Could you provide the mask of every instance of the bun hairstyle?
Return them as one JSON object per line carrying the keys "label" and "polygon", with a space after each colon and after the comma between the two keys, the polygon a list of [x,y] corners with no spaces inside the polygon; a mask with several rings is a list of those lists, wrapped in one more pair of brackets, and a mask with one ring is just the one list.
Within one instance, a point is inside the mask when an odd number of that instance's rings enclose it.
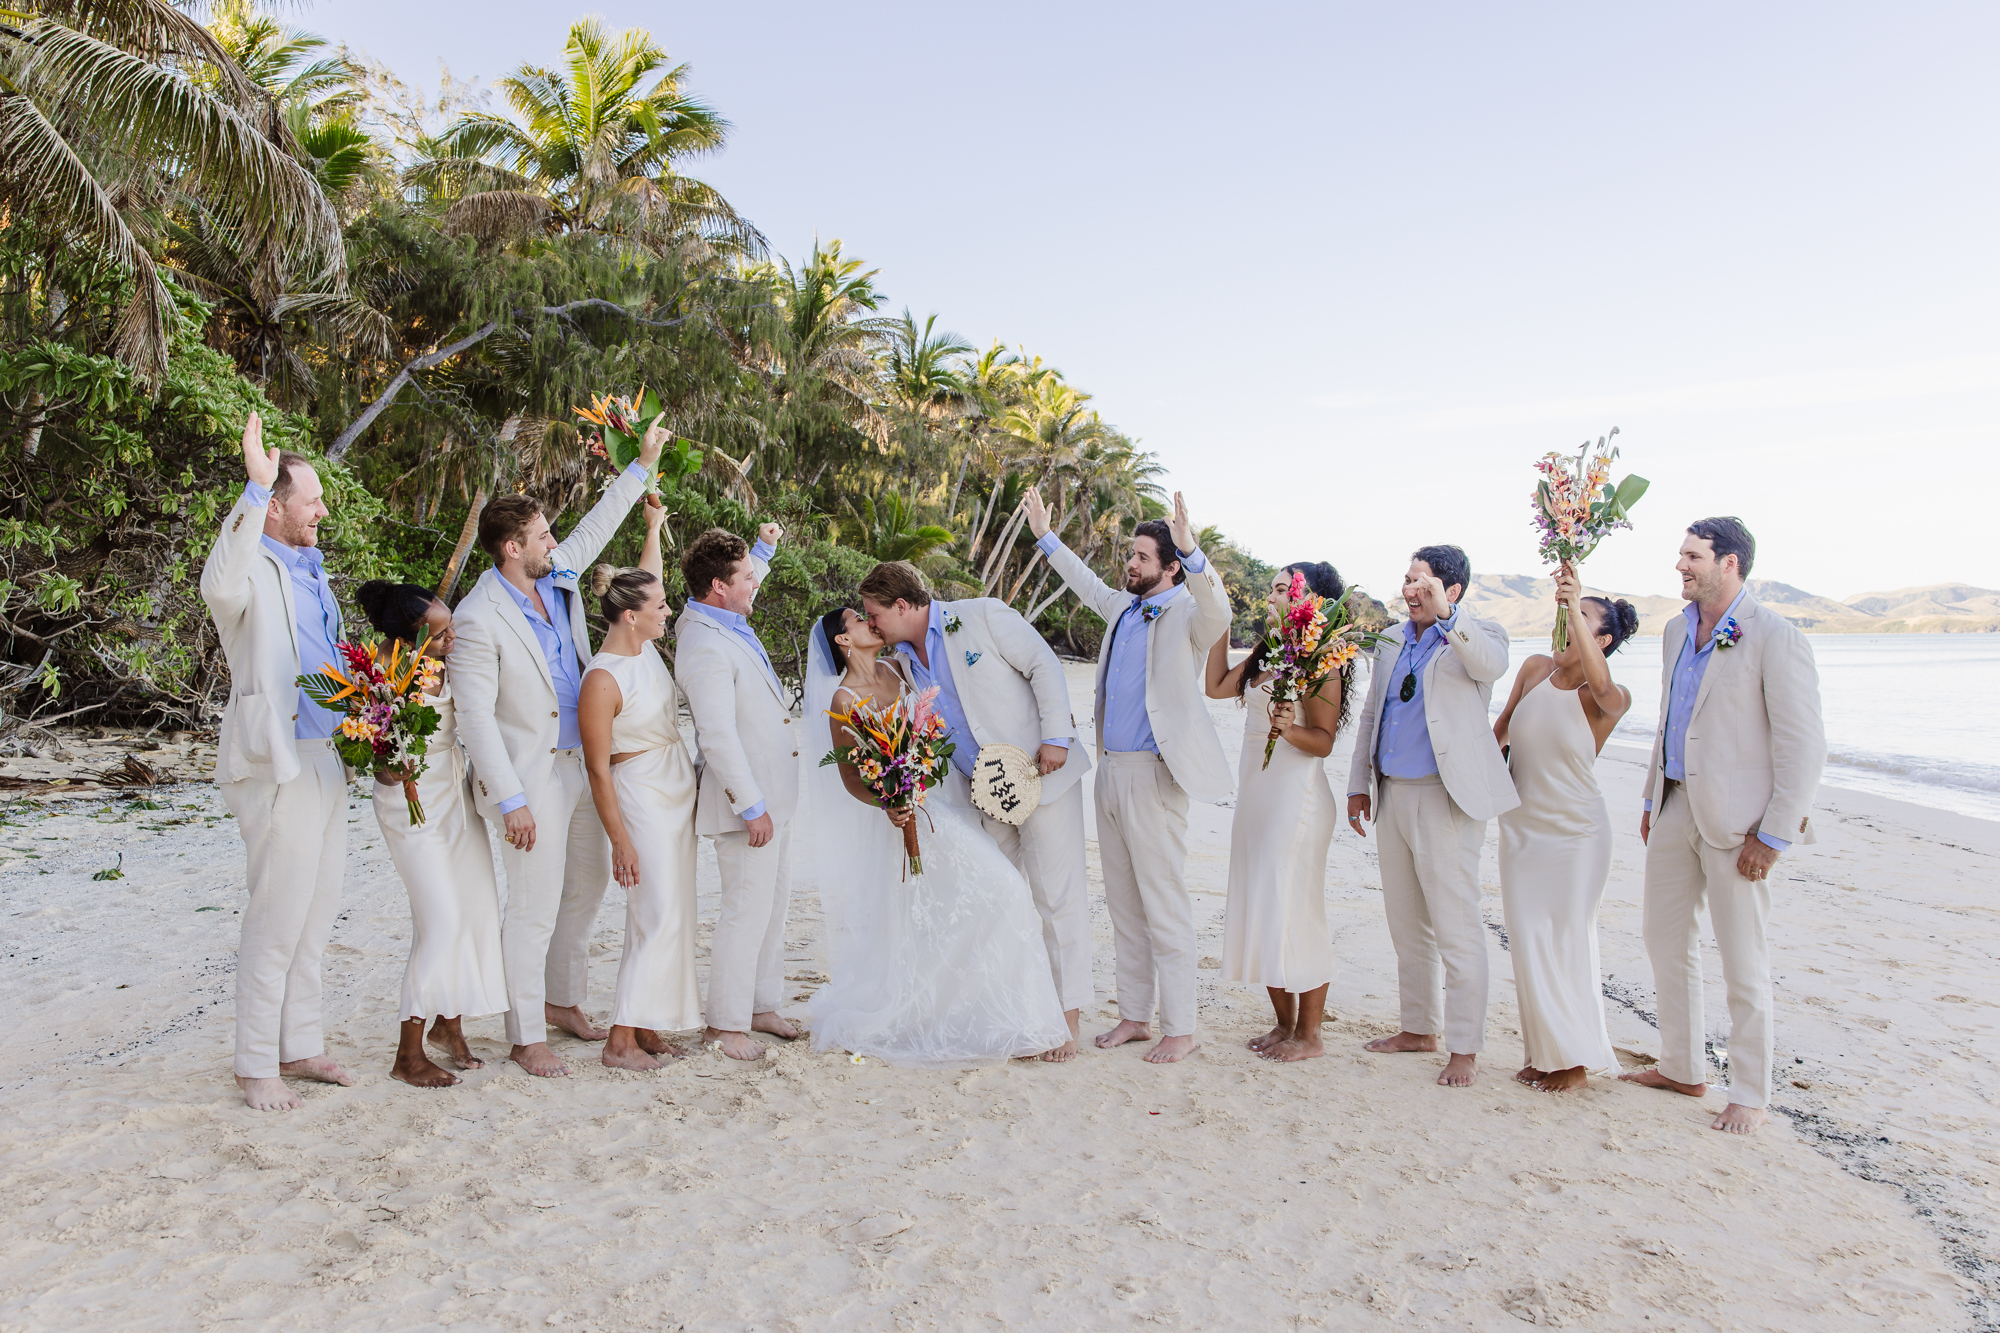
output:
{"label": "bun hairstyle", "polygon": [[591,570],[590,591],[600,599],[604,619],[607,626],[618,622],[624,612],[641,610],[662,585],[660,577],[639,568],[621,568],[601,563]]}
{"label": "bun hairstyle", "polygon": [[846,632],[845,618],[848,611],[854,609],[843,604],[835,606],[820,617],[820,624],[833,659],[835,671],[844,675],[848,666],[846,651],[836,640],[836,636]]}
{"label": "bun hairstyle", "polygon": [[1597,634],[1611,636],[1612,642],[1603,650],[1606,656],[1616,653],[1623,643],[1637,632],[1639,625],[1639,615],[1631,603],[1623,598],[1614,602],[1602,597],[1590,596],[1582,599],[1596,606],[1598,613]]}
{"label": "bun hairstyle", "polygon": [[[1344,599],[1347,589],[1336,568],[1327,562],[1298,562],[1282,567],[1281,573],[1303,575],[1307,591],[1336,604]],[[1265,668],[1266,639],[1261,636],[1244,664],[1238,684],[1239,699],[1246,694],[1251,681]],[[1341,695],[1335,732],[1336,738],[1350,718],[1354,664],[1351,660],[1340,672]]]}
{"label": "bun hairstyle", "polygon": [[381,580],[368,580],[355,590],[354,599],[375,631],[386,637],[413,644],[422,639],[422,623],[436,599],[428,588],[419,585]]}

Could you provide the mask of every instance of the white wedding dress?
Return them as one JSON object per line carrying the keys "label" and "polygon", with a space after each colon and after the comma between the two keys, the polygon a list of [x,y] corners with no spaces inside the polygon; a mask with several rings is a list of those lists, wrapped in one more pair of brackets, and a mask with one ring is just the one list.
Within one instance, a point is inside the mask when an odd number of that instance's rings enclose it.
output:
{"label": "white wedding dress", "polygon": [[825,713],[837,683],[822,632],[815,625],[804,720],[815,738],[806,765],[795,837],[795,881],[818,892],[826,925],[831,979],[809,1001],[814,1049],[871,1056],[905,1068],[966,1069],[1040,1053],[1070,1040],[1029,885],[983,828],[956,780],[931,790],[917,819],[923,874],[904,876],[903,837],[882,812],[856,801],[842,785],[836,765],[819,768]]}

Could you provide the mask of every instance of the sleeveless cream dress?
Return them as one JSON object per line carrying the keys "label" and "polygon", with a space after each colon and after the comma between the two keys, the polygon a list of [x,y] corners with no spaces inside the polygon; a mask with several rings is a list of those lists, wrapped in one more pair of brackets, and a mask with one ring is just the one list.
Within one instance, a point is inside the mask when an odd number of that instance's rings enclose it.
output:
{"label": "sleeveless cream dress", "polygon": [[468,788],[467,767],[456,733],[454,702],[447,682],[439,695],[426,700],[440,714],[439,730],[429,738],[427,771],[416,782],[426,822],[412,827],[402,786],[372,781],[373,805],[386,846],[409,895],[412,923],[411,949],[401,988],[399,1018],[472,1017],[504,1012],[508,1007],[500,944],[500,904],[486,822],[474,810]]}
{"label": "sleeveless cream dress", "polygon": [[1499,816],[1499,860],[1505,925],[1515,978],[1527,1066],[1546,1072],[1582,1066],[1591,1071],[1615,1069],[1601,993],[1597,916],[1610,868],[1613,835],[1606,803],[1595,778],[1596,745],[1577,690],[1558,690],[1546,679],[1531,688],[1517,705],[1509,726],[1509,765],[1521,805]]}
{"label": "sleeveless cream dress", "polygon": [[638,753],[610,767],[618,808],[638,857],[640,882],[627,891],[626,934],[611,1020],[613,1025],[676,1032],[703,1026],[695,964],[697,839],[693,828],[697,781],[678,728],[674,681],[655,647],[649,644],[631,657],[601,651],[590,660],[584,673],[603,670],[617,681],[623,701],[612,723],[612,754]]}
{"label": "sleeveless cream dress", "polygon": [[1336,967],[1325,903],[1325,875],[1330,844],[1340,817],[1322,760],[1279,740],[1268,768],[1261,766],[1270,724],[1270,686],[1252,686],[1244,695],[1246,722],[1239,767],[1238,796],[1232,824],[1221,979],[1299,993],[1312,991],[1332,981]]}

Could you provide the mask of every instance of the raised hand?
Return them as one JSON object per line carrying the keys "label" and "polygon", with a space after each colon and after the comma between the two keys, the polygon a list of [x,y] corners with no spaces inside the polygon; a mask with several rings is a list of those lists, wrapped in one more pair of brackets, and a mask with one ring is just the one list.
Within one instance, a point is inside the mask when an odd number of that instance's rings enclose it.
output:
{"label": "raised hand", "polygon": [[664,446],[672,436],[664,424],[665,416],[663,411],[647,428],[643,437],[638,460],[644,469],[650,473],[658,462]]}
{"label": "raised hand", "polygon": [[775,522],[766,522],[758,527],[758,534],[759,540],[775,549],[780,541],[784,531],[781,525]]}
{"label": "raised hand", "polygon": [[643,497],[644,507],[644,520],[649,533],[659,528],[666,518],[663,503],[657,494],[647,494]]}
{"label": "raised hand", "polygon": [[247,477],[250,482],[268,489],[274,484],[279,474],[279,449],[274,447],[266,451],[262,444],[261,417],[254,409],[248,417],[242,437],[242,448]]}
{"label": "raised hand", "polygon": [[1433,575],[1412,573],[1406,576],[1406,585],[1414,587],[1420,599],[1434,620],[1442,620],[1450,614],[1452,609],[1442,581]]}
{"label": "raised hand", "polygon": [[1556,595],[1559,605],[1565,606],[1580,614],[1581,591],[1579,580],[1573,567],[1567,561],[1560,566],[1555,579],[1556,587]]}
{"label": "raised hand", "polygon": [[1039,487],[1030,487],[1023,501],[1026,511],[1029,525],[1037,539],[1047,534],[1050,529],[1048,510],[1039,492]]}
{"label": "raised hand", "polygon": [[1173,498],[1173,512],[1169,522],[1170,531],[1177,548],[1177,553],[1186,553],[1194,551],[1195,545],[1189,517],[1182,493],[1175,491]]}

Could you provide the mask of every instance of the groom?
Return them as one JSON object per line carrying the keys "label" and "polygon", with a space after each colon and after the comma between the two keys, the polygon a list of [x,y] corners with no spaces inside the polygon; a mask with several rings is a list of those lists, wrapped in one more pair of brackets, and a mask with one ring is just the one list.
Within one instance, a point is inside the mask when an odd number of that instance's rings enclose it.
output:
{"label": "groom", "polygon": [[1106,622],[1096,681],[1097,740],[1101,766],[1093,789],[1106,901],[1114,926],[1119,1023],[1095,1040],[1101,1049],[1147,1038],[1157,1010],[1163,1038],[1144,1058],[1153,1063],[1173,1063],[1195,1051],[1197,940],[1185,878],[1188,797],[1225,804],[1235,792],[1233,778],[1205,701],[1202,672],[1208,651],[1228,629],[1232,611],[1222,582],[1194,543],[1183,498],[1177,491],[1171,524],[1152,519],[1136,525],[1122,590],[1111,588],[1054,534],[1038,488],[1026,496],[1027,519],[1042,553],[1076,597]]}
{"label": "groom", "polygon": [[955,738],[954,767],[969,782],[980,746],[1005,742],[1035,755],[1042,778],[1040,805],[1019,828],[987,818],[984,827],[1028,881],[1044,926],[1044,939],[1058,996],[1066,1012],[1072,1039],[1041,1058],[1060,1062],[1074,1058],[1081,1008],[1093,998],[1080,778],[1089,765],[1088,755],[1071,750],[1075,729],[1060,659],[1021,614],[999,599],[981,598],[948,603],[933,599],[919,572],[906,561],[879,563],[858,585],[864,611],[876,632],[901,651],[919,688],[938,687],[940,709]]}
{"label": "groom", "polygon": [[559,545],[538,501],[526,495],[503,495],[488,502],[478,521],[478,541],[494,562],[455,609],[451,673],[461,736],[472,768],[475,809],[490,822],[504,824],[507,896],[502,923],[502,960],[510,1006],[505,1022],[512,1061],[538,1077],[566,1077],[570,1071],[546,1044],[550,1024],[589,1042],[607,1038],[585,1015],[589,939],[611,872],[609,844],[589,794],[576,713],[581,676],[592,653],[578,577],[606,545],[641,494],[669,432],[657,422],[645,434],[639,456],[607,489],[603,497]]}
{"label": "groom", "polygon": [[1630,1081],[1699,1098],[1707,1092],[1702,970],[1698,948],[1699,914],[1706,905],[1721,956],[1730,1016],[1728,1104],[1710,1125],[1718,1131],[1749,1134],[1767,1122],[1774,1050],[1772,989],[1767,937],[1771,872],[1790,844],[1815,842],[1809,816],[1826,755],[1816,664],[1807,639],[1791,622],[1762,608],[1744,587],[1755,553],[1754,538],[1736,517],[1701,519],[1689,527],[1676,563],[1687,607],[1664,630],[1662,701],[1640,829],[1646,848],[1644,935],[1655,978],[1663,1053],[1658,1068],[1621,1076]]}

